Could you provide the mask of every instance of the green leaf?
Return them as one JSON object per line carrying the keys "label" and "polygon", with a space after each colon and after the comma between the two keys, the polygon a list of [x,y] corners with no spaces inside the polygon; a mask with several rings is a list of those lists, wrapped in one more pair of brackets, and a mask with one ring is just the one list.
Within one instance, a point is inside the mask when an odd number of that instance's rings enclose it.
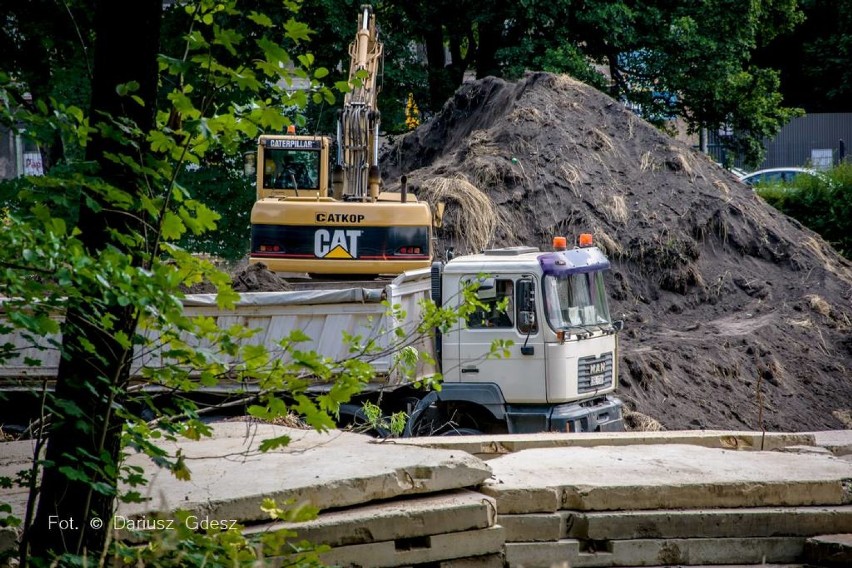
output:
{"label": "green leaf", "polygon": [[291,17],[284,25],[285,33],[289,38],[298,43],[300,41],[308,41],[312,32],[306,24],[298,22]]}
{"label": "green leaf", "polygon": [[189,481],[191,478],[191,472],[187,466],[184,458],[179,449],[176,462],[173,464],[171,469],[176,479],[183,481]]}
{"label": "green leaf", "polygon": [[166,211],[161,226],[161,232],[164,239],[169,240],[176,240],[180,238],[186,230],[185,226],[178,215],[170,211]]}
{"label": "green leaf", "polygon": [[140,86],[137,81],[131,81],[126,83],[117,85],[116,92],[121,96],[125,96],[131,93],[139,90]]}
{"label": "green leaf", "polygon": [[286,447],[290,443],[291,439],[289,436],[283,435],[278,437],[270,439],[263,440],[258,448],[262,452],[267,452],[279,448]]}
{"label": "green leaf", "polygon": [[151,149],[155,152],[170,153],[175,148],[176,144],[173,138],[161,131],[154,131],[149,134],[148,140],[151,146]]}
{"label": "green leaf", "polygon": [[89,477],[86,473],[75,467],[63,466],[58,469],[64,476],[73,481],[81,481],[86,482],[91,481]]}
{"label": "green leaf", "polygon": [[132,342],[125,332],[119,331],[113,335],[116,342],[124,349],[128,350],[132,348]]}
{"label": "green leaf", "polygon": [[271,28],[274,25],[272,21],[267,15],[253,11],[246,17],[253,22],[263,27]]}

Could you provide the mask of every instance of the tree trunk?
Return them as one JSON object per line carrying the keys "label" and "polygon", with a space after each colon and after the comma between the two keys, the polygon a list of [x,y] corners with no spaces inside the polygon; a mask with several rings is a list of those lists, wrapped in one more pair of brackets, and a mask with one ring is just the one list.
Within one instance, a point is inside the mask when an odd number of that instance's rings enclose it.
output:
{"label": "tree trunk", "polygon": [[496,57],[497,50],[501,47],[504,22],[501,18],[502,12],[491,13],[479,23],[479,29],[476,61],[477,77],[479,79],[489,76],[500,76],[500,71]]}
{"label": "tree trunk", "polygon": [[430,102],[429,107],[431,111],[436,112],[441,109],[444,103],[454,91],[455,87],[452,83],[446,64],[443,28],[437,16],[433,16],[437,21],[424,21],[424,36],[426,48]]}
{"label": "tree trunk", "polygon": [[[22,544],[22,559],[27,559],[27,543],[31,557],[47,558],[59,554],[87,555],[92,563],[103,550],[114,506],[122,422],[113,411],[123,403],[131,355],[114,339],[119,331],[132,338],[136,324],[136,308],[119,306],[103,289],[80,290],[80,299],[67,306],[62,349],[46,453],[47,464],[43,472],[38,507],[28,542]],[[138,0],[134,2],[97,1],[95,17],[95,61],[90,118],[93,124],[103,121],[102,115],[131,119],[145,132],[152,129],[162,0]],[[123,235],[142,235],[140,219],[111,207],[91,207],[100,200],[85,191],[80,206],[81,240],[94,258],[109,246],[133,255],[137,264],[143,259],[145,243],[132,246],[118,238]],[[123,166],[105,159],[106,152],[125,154],[130,149],[109,136],[96,133],[86,149],[86,159],[98,163],[102,180],[135,196],[142,192],[142,182]],[[115,86],[132,81],[140,83],[138,94],[147,104],[143,107],[117,94]]]}

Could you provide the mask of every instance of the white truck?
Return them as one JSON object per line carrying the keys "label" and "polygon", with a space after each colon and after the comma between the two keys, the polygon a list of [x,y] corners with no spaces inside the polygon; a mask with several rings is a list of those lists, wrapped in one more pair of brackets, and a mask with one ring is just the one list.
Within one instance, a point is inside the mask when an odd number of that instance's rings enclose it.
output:
{"label": "white truck", "polygon": [[[341,332],[375,339],[379,346],[390,345],[395,327],[413,328],[419,320],[421,301],[430,297],[436,304],[456,308],[463,300],[461,289],[471,280],[479,283],[476,293],[484,306],[443,334],[421,338],[415,347],[431,354],[443,377],[441,390],[419,390],[394,371],[393,352],[372,361],[377,373],[376,381],[340,412],[342,423],[359,421],[363,401],[378,403],[385,412],[405,411],[409,415],[406,436],[447,434],[606,431],[623,429],[621,402],[612,395],[617,386],[618,332],[622,326],[609,315],[603,276],[610,263],[598,248],[589,246],[566,249],[562,246],[550,253],[527,247],[493,249],[402,274],[378,290],[348,286],[343,289],[244,293],[233,310],[221,310],[216,304],[214,295],[188,295],[184,303],[187,313],[212,316],[223,329],[237,323],[262,330],[252,340],[271,346],[296,328],[313,339],[299,349],[312,350],[339,361],[351,355]],[[59,359],[57,350],[26,347],[18,360],[28,357],[42,360],[40,368],[6,362],[0,369],[5,389],[25,389],[35,378],[55,376]],[[135,369],[160,365],[160,352],[149,349],[137,356]],[[508,357],[488,357],[495,339],[510,343]],[[404,319],[391,317],[383,301],[402,307]],[[0,337],[1,342],[26,344],[14,335]],[[55,345],[59,338],[44,338],[43,346]],[[437,371],[427,365],[418,370],[424,374]]]}
{"label": "white truck", "polygon": [[[561,245],[551,253],[528,247],[497,248],[432,266],[432,296],[435,303],[460,302],[460,290],[469,280],[480,279],[478,294],[485,303],[508,297],[508,308],[504,314],[473,314],[465,323],[436,338],[436,359],[441,362],[443,389],[429,393],[419,401],[409,420],[409,433],[516,433],[550,431],[566,432],[623,430],[621,402],[612,395],[617,385],[618,335],[623,323],[611,320],[603,276],[610,263],[600,249],[590,246],[565,250]],[[513,340],[509,357],[488,357],[493,340]]]}

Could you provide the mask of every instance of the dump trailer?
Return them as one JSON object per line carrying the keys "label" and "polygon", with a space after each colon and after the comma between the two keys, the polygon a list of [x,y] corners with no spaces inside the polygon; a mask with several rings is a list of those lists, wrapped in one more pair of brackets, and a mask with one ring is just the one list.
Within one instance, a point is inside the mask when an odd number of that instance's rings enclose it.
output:
{"label": "dump trailer", "polygon": [[[213,295],[188,295],[183,303],[188,314],[210,316],[224,329],[238,323],[261,331],[249,341],[264,343],[271,349],[293,330],[302,330],[312,341],[298,346],[340,361],[352,355],[342,332],[373,341],[379,350],[393,347],[399,327],[410,336],[419,323],[424,301],[430,299],[442,307],[457,308],[467,301],[463,290],[475,290],[477,309],[446,331],[416,337],[413,347],[432,356],[421,358],[415,375],[398,373],[392,348],[379,357],[369,356],[378,374],[366,389],[340,411],[342,425],[364,420],[362,405],[368,401],[380,406],[386,414],[403,411],[409,416],[406,436],[555,431],[569,432],[623,430],[622,404],[614,395],[618,374],[618,333],[622,327],[609,313],[603,278],[610,264],[601,250],[589,244],[567,250],[562,239],[551,252],[528,247],[499,248],[435,263],[429,268],[409,271],[376,288],[341,286],[335,289],[245,293],[232,309],[219,309]],[[19,360],[29,357],[43,360],[41,368],[6,362],[0,369],[7,388],[25,388],[55,374],[60,356],[53,347],[60,337],[44,338],[41,348],[24,349]],[[163,365],[163,353],[149,346],[137,354],[133,374],[139,377],[143,368]],[[440,390],[415,388],[416,379],[439,371],[444,376]],[[251,390],[252,384],[222,382],[218,390]],[[25,339],[7,334],[0,339],[25,347]],[[318,382],[313,389],[319,392],[328,387]],[[402,308],[391,313],[386,304]]]}

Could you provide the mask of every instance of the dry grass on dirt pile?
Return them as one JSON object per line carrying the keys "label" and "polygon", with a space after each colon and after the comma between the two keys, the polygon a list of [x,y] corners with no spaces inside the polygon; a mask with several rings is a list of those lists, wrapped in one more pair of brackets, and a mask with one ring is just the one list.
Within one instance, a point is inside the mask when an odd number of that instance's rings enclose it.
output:
{"label": "dry grass on dirt pile", "polygon": [[441,252],[450,245],[460,254],[489,246],[534,245],[547,249],[553,236],[592,232],[614,262],[609,284],[613,314],[625,320],[620,364],[621,392],[631,409],[666,428],[727,428],[799,431],[850,427],[852,408],[852,266],[812,232],[774,210],[722,168],[650,126],[605,95],[567,77],[536,73],[515,84],[489,78],[464,85],[435,118],[401,139],[383,154],[382,169],[388,189],[394,190],[402,173],[408,176],[410,188],[423,200],[446,202],[447,210],[439,236]]}

